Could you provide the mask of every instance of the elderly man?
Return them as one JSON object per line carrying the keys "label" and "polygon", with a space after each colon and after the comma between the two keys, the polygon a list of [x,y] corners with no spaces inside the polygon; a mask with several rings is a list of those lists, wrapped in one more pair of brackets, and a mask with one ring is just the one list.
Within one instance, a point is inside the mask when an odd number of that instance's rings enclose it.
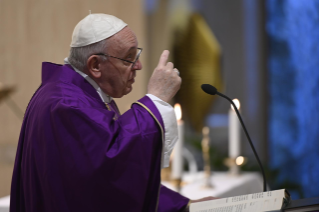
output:
{"label": "elderly man", "polygon": [[168,103],[180,88],[181,81],[178,70],[168,61],[169,51],[163,52],[148,84],[148,94],[133,104],[130,110],[120,115],[113,98],[119,98],[129,93],[132,89],[137,70],[143,69],[139,59],[142,49],[138,47],[137,39],[134,33],[121,19],[105,14],[90,14],[77,24],[73,33],[70,54],[63,65],[44,62],[42,68],[42,84],[33,96],[27,108],[21,130],[12,181],[10,212],[28,212],[59,212],[140,211],[185,211],[190,200],[160,185],[160,169],[168,166],[169,156],[177,139],[177,130],[175,116],[172,108]]}

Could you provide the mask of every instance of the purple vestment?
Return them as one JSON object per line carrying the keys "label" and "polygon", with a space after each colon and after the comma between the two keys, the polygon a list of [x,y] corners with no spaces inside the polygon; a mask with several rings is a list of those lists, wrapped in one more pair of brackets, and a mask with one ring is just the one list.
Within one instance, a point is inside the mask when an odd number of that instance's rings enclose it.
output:
{"label": "purple vestment", "polygon": [[32,98],[27,108],[21,130],[12,180],[10,210],[12,212],[79,212],[132,211],[136,212],[145,211],[182,211],[188,203],[188,199],[160,185],[160,170],[163,130],[163,121],[159,112],[153,102],[146,96],[141,99],[116,120],[113,120],[114,112],[108,111],[95,89],[81,76],[68,65],[60,65],[49,63],[43,63],[42,78],[42,84]]}

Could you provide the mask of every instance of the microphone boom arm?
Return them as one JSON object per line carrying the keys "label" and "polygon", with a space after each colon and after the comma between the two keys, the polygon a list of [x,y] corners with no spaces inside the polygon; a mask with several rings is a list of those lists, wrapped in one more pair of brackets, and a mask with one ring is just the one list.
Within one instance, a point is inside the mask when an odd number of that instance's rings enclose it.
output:
{"label": "microphone boom arm", "polygon": [[250,144],[254,154],[259,164],[263,177],[263,191],[265,192],[267,191],[266,186],[266,179],[264,170],[260,160],[256,151],[249,135],[241,117],[236,105],[234,103],[230,98],[221,93],[217,91],[216,90],[216,94],[225,98],[232,104],[239,119],[246,135]]}

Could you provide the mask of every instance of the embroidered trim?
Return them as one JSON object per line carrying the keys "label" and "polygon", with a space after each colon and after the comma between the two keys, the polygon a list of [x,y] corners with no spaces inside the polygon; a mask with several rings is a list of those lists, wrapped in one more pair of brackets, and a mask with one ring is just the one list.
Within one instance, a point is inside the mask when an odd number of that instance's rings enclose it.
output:
{"label": "embroidered trim", "polygon": [[[161,165],[162,168],[162,160],[164,156],[164,147],[163,145],[165,141],[164,138],[164,131],[160,123],[156,117],[151,110],[142,103],[140,102],[134,102],[137,104],[141,106],[148,111],[155,120],[159,126],[161,130],[162,134],[162,148]],[[160,190],[161,184],[159,184],[158,195],[156,206],[156,212],[158,211],[158,207],[159,201]]]}
{"label": "embroidered trim", "polygon": [[162,139],[164,142],[164,131],[160,123],[156,117],[149,108],[147,108],[144,104],[139,102],[134,102],[137,104],[138,104],[148,111],[152,116],[155,120],[159,126],[161,130],[162,135]]}
{"label": "embroidered trim", "polygon": [[108,103],[105,103],[105,105],[110,112],[111,110],[109,106]]}
{"label": "embroidered trim", "polygon": [[110,105],[109,107],[108,103],[105,103],[106,108],[110,111],[115,113],[115,115],[113,119],[113,120],[117,120],[118,118],[117,113],[116,112],[111,110]]}
{"label": "embroidered trim", "polygon": [[190,200],[184,210],[185,212],[189,212],[190,208],[191,200]]}

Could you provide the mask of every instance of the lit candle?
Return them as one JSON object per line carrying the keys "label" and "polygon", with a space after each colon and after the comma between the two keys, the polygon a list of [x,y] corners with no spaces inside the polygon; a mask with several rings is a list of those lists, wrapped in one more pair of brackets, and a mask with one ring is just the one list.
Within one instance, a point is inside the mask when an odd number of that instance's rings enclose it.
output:
{"label": "lit candle", "polygon": [[[235,158],[239,156],[240,154],[240,123],[235,111],[235,110],[231,104],[231,108],[229,111],[229,157],[231,158]],[[233,101],[239,110],[240,107],[240,103],[238,99],[234,99]]]}
{"label": "lit candle", "polygon": [[175,104],[174,108],[177,120],[178,130],[178,140],[175,145],[174,148],[173,152],[172,169],[172,179],[180,179],[182,178],[183,166],[183,153],[184,133],[184,125],[182,119],[181,121],[182,115],[182,113],[180,104]]}
{"label": "lit candle", "polygon": [[209,150],[209,129],[206,125],[206,127],[203,127],[202,132],[203,136],[202,143],[202,148],[204,163],[204,167],[205,175],[209,177],[210,175],[210,167]]}
{"label": "lit candle", "polygon": [[205,126],[207,127],[203,127],[202,132],[203,136],[202,143],[202,148],[204,163],[205,181],[204,187],[207,188],[212,188],[211,179],[211,171],[210,164],[209,147],[209,127]]}

